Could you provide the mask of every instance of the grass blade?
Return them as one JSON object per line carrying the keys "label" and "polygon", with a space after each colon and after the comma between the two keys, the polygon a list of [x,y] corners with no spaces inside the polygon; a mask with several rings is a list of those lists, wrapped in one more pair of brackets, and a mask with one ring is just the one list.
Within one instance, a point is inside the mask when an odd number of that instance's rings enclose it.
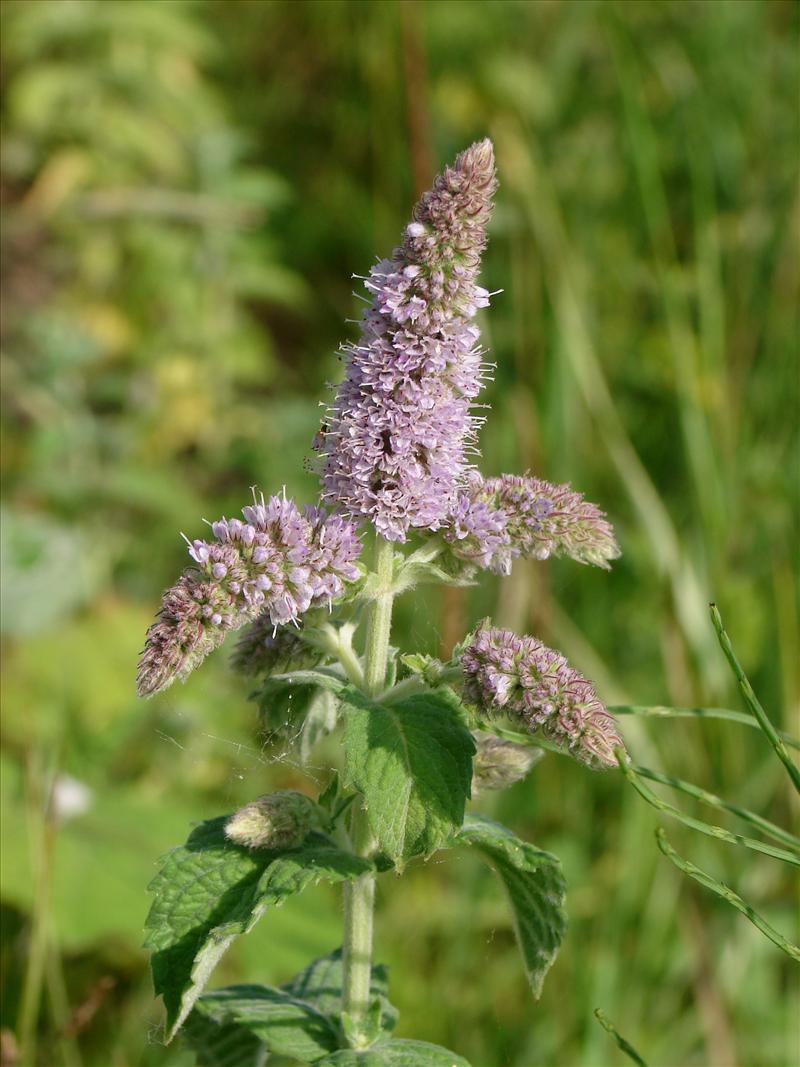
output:
{"label": "grass blade", "polygon": [[800,962],[800,948],[789,941],[777,931],[745,901],[727,886],[712,877],[681,857],[669,844],[663,829],[659,828],[656,832],[656,838],[659,849],[673,864],[686,874],[725,900],[747,917],[761,932],[793,959]]}
{"label": "grass blade", "polygon": [[711,604],[710,609],[712,622],[723,652],[736,678],[744,700],[778,756],[785,765],[796,790],[800,793],[800,770],[790,756],[780,735],[766,714],[755,694],[733,650],[729,637],[724,629],[720,613],[715,604]]}
{"label": "grass blade", "polygon": [[593,1011],[596,1018],[605,1031],[611,1035],[622,1052],[623,1052],[635,1063],[640,1067],[647,1067],[646,1061],[641,1056],[619,1032],[611,1021],[601,1009],[598,1008]]}
{"label": "grass blade", "polygon": [[678,790],[710,806],[729,812],[750,823],[766,835],[777,840],[800,852],[800,839],[777,825],[749,810],[727,802],[721,798],[684,780],[640,766],[635,766],[634,770],[640,776]]}
{"label": "grass blade", "polygon": [[[760,725],[757,719],[747,713],[724,708],[649,706],[627,705],[609,705],[608,710],[615,715],[632,715],[645,718],[691,718],[728,720],[759,729]],[[784,731],[779,731],[779,737],[785,745],[800,750],[800,741]]]}
{"label": "grass blade", "polygon": [[626,763],[624,751],[618,747],[615,752],[623,774],[644,800],[660,811],[676,819],[685,825],[706,835],[734,844],[738,844],[791,864],[800,867],[800,857],[790,852],[751,838],[736,834],[721,827],[706,823],[685,814],[678,809],[657,797],[640,779],[632,765]]}

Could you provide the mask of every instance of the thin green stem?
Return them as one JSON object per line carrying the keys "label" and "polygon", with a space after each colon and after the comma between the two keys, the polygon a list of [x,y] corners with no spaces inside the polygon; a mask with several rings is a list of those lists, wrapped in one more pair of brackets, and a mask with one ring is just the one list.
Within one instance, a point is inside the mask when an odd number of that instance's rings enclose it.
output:
{"label": "thin green stem", "polygon": [[364,682],[364,674],[360,660],[352,646],[352,638],[356,628],[352,623],[346,623],[337,629],[329,622],[319,628],[319,645],[332,655],[336,656],[350,681],[359,688],[363,688]]}
{"label": "thin green stem", "polygon": [[594,1014],[598,1021],[605,1031],[611,1035],[620,1049],[635,1063],[640,1067],[647,1067],[646,1063],[641,1056],[619,1032],[611,1021],[601,1009],[598,1008],[594,1010]]}
{"label": "thin green stem", "polygon": [[[373,875],[365,874],[344,887],[343,986],[343,1011],[348,1017],[348,1034],[357,1048],[365,1046],[369,1039],[365,1029],[370,997],[375,880]],[[371,605],[368,617],[364,666],[364,690],[369,697],[377,697],[385,687],[393,600],[393,575],[394,549],[391,543],[378,536],[376,540],[374,562],[376,578],[375,598]],[[364,808],[354,806],[351,825],[352,849],[359,855],[368,856],[375,847]]]}
{"label": "thin green stem", "polygon": [[41,998],[47,963],[49,932],[48,918],[56,828],[51,809],[51,797],[55,770],[42,771],[40,759],[33,757],[29,769],[29,784],[32,810],[36,813],[35,837],[36,851],[32,858],[36,871],[35,890],[27,962],[18,1019],[18,1034],[21,1062],[34,1064],[36,1057],[38,1019],[41,1007]]}
{"label": "thin green stem", "polygon": [[735,654],[728,636],[724,628],[720,614],[715,604],[710,604],[710,610],[713,625],[723,652],[736,678],[744,700],[781,761],[784,763],[796,790],[800,793],[800,769],[791,758],[781,737],[758,700]]}
{"label": "thin green stem", "polygon": [[[380,694],[379,700],[383,704],[389,704],[432,688],[431,684],[420,674],[413,674]],[[441,673],[437,674],[434,685],[443,684],[457,680],[463,676],[460,666],[442,667]]]}
{"label": "thin green stem", "polygon": [[729,812],[750,823],[766,835],[780,841],[800,853],[800,839],[794,835],[754,812],[726,801],[716,795],[679,778],[661,773],[642,766],[634,766],[634,770],[639,776],[676,789],[712,807]]}
{"label": "thin green stem", "polygon": [[662,853],[674,863],[680,870],[724,899],[748,918],[767,937],[792,958],[800,962],[800,947],[790,942],[774,928],[742,898],[726,885],[713,878],[677,853],[669,844],[663,829],[659,827],[656,831],[657,844]]}
{"label": "thin green stem", "polygon": [[[758,720],[747,713],[724,708],[652,706],[618,705],[609,705],[608,710],[616,716],[629,715],[645,718],[682,718],[715,719],[730,721],[760,729]],[[779,737],[790,747],[800,750],[800,741],[784,731],[779,731]]]}
{"label": "thin green stem", "polygon": [[476,719],[476,726],[483,731],[520,745],[534,747],[550,751],[563,756],[571,755],[566,749],[545,738],[531,734],[522,734],[481,719]]}
{"label": "thin green stem", "polygon": [[707,835],[732,844],[738,844],[796,866],[800,867],[800,856],[749,837],[733,833],[721,827],[703,822],[685,814],[678,809],[657,797],[640,779],[635,768],[627,762],[624,750],[618,747],[615,752],[622,773],[643,799],[656,809],[676,819],[685,825]]}

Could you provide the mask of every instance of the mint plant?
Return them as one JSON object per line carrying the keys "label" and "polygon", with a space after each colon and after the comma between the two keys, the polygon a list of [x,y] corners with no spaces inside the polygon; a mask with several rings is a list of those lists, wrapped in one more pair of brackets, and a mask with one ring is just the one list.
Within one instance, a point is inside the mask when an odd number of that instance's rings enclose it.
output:
{"label": "mint plant", "polygon": [[[283,791],[254,799],[238,811],[201,824],[165,859],[151,887],[155,899],[147,922],[155,986],[166,1007],[168,1041],[183,1025],[202,1065],[246,1065],[273,1055],[306,1064],[452,1067],[466,1060],[433,1044],[392,1038],[397,1013],[389,1001],[385,971],[372,963],[375,880],[441,849],[474,849],[495,869],[508,895],[524,967],[536,997],[565,934],[564,880],[558,859],[465,807],[476,790],[504,788],[528,774],[538,757],[530,743],[567,752],[592,767],[616,767],[625,750],[612,717],[588,681],[542,642],[480,622],[444,662],[390,645],[393,601],[423,583],[470,584],[482,569],[508,575],[515,559],[560,555],[605,568],[619,553],[612,529],[601,512],[572,489],[526,475],[484,479],[470,462],[477,453],[477,398],[490,371],[474,317],[491,297],[476,281],[496,184],[492,144],[486,139],[463,152],[419,201],[399,247],[363,279],[371,298],[355,341],[342,347],[346,373],[313,446],[322,483],[320,504],[301,510],[284,495],[256,498],[236,517],[211,523],[211,538],[187,542],[192,564],[166,593],[139,664],[138,691],[146,697],[185,677],[234,630],[242,630],[233,659],[235,669],[257,680],[256,697],[267,731],[289,730],[305,759],[319,737],[340,730],[343,758],[319,797]],[[343,946],[280,987],[240,986],[203,992],[216,965],[233,941],[289,896],[321,882],[343,885]],[[510,724],[527,744],[507,739]]]}

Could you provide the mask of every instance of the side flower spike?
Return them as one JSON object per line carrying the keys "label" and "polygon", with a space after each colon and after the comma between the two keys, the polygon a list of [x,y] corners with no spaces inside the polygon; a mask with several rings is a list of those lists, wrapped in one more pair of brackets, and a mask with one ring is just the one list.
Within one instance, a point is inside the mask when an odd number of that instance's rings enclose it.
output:
{"label": "side flower spike", "polygon": [[360,340],[343,348],[347,371],[314,447],[325,457],[322,471],[323,499],[357,522],[370,520],[385,539],[405,541],[409,528],[439,529],[446,522],[468,469],[467,458],[479,420],[470,411],[488,371],[474,318],[477,309],[489,305],[489,292],[475,284],[496,184],[492,142],[485,140],[471,146],[437,177],[432,188],[421,197],[400,247],[373,268],[365,282],[373,300],[363,315]]}
{"label": "side flower spike", "polygon": [[157,621],[149,628],[137,675],[138,695],[150,696],[191,673],[209,653],[221,644],[228,632],[239,628],[265,614],[274,627],[294,621],[310,608],[329,603],[343,594],[346,584],[361,577],[355,562],[361,549],[354,527],[340,516],[328,516],[317,508],[301,513],[292,500],[276,496],[243,508],[244,520],[223,518],[211,525],[215,541],[195,540],[188,545],[195,566],[188,568],[175,585],[165,592]]}
{"label": "side flower spike", "polygon": [[616,766],[614,748],[624,745],[612,715],[599,700],[591,683],[570,666],[562,655],[531,636],[518,636],[507,630],[481,627],[461,656],[465,699],[487,715],[505,714],[519,721],[531,731],[539,730],[583,762],[596,765]]}
{"label": "side flower spike", "polygon": [[567,556],[579,562],[591,564],[608,569],[610,561],[621,554],[612,527],[602,511],[567,484],[555,485],[531,476],[506,475],[486,480],[473,473],[468,489],[460,495],[444,536],[456,556],[478,567],[490,569],[499,574],[509,574],[514,559],[519,557],[543,560],[551,556]]}

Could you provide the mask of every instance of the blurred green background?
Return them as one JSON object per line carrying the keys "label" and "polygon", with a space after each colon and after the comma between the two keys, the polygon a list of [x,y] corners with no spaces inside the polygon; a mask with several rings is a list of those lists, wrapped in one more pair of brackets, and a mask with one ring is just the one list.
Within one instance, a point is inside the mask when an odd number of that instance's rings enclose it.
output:
{"label": "blurred green background", "polygon": [[[798,729],[798,612],[792,564],[797,462],[798,4],[779,0],[298,2],[226,0],[5,0],[2,6],[2,187],[3,914],[3,1063],[15,1063],[14,1029],[24,982],[40,983],[39,1063],[107,1067],[192,1063],[182,1046],[163,1048],[141,939],[155,857],[184,839],[189,825],[273,788],[312,787],[321,774],[259,739],[246,687],[218,653],[188,682],[145,704],[134,697],[135,661],[160,594],[187,561],[179,532],[201,535],[203,519],[238,512],[253,485],[314,500],[316,479],[302,467],[357,307],[352,277],[395,246],[416,194],[465,145],[488,134],[495,140],[501,184],[483,279],[498,294],[481,324],[497,365],[482,446],[485,472],[524,471],[571,482],[610,512],[625,553],[609,575],[567,563],[529,564],[464,594],[416,593],[399,603],[396,640],[405,650],[446,648],[483,614],[558,646],[595,681],[607,702],[740,705],[708,622],[706,602],[716,598],[743,663],[774,720]],[[548,755],[528,782],[480,805],[565,862],[571,931],[538,1005],[530,1000],[502,895],[489,873],[467,859],[437,858],[379,886],[377,957],[390,964],[401,1033],[453,1046],[477,1067],[621,1064],[621,1055],[591,1016],[601,1006],[653,1065],[792,1065],[800,1060],[790,961],[731,908],[681,877],[654,848],[656,817],[621,780]],[[728,723],[624,722],[625,735],[639,761],[691,780],[786,825],[791,815],[780,767],[759,734]],[[281,980],[339,943],[339,900],[317,889],[270,916],[228,956],[214,980]],[[676,848],[747,896],[773,924],[790,934],[797,902],[779,866],[672,827]],[[42,790],[54,773],[63,814],[57,827],[41,825]],[[39,875],[52,854],[51,889]]]}

